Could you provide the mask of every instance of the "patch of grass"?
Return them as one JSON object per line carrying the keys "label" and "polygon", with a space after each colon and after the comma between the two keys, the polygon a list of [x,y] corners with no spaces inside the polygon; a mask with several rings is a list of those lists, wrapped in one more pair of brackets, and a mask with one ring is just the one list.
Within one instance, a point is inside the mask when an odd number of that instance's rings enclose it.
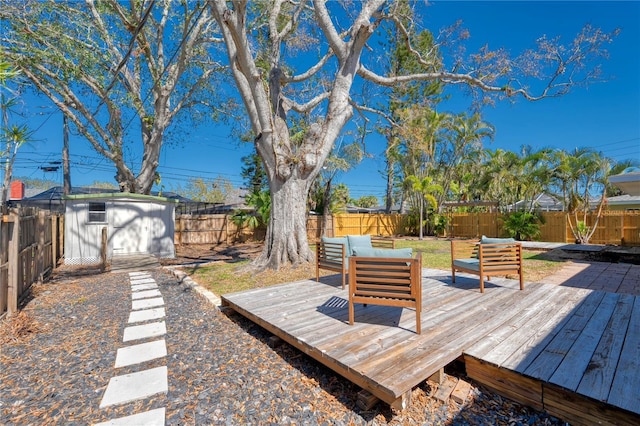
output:
{"label": "patch of grass", "polygon": [[[268,270],[258,273],[246,271],[249,261],[229,262],[220,262],[207,266],[184,269],[194,280],[214,293],[220,295],[257,288],[267,287],[278,284],[303,280],[315,279],[315,264],[311,263],[297,268],[282,268],[278,271]],[[450,240],[397,240],[396,248],[411,248],[416,252],[422,252],[423,267],[444,270],[450,270],[451,265]],[[559,270],[564,262],[540,259],[540,252],[523,251],[525,280],[531,282],[539,281]],[[321,271],[321,275],[332,275],[336,272],[328,271]]]}
{"label": "patch of grass", "polygon": [[[214,293],[220,295],[252,289],[266,287],[278,284],[303,280],[315,279],[315,264],[309,264],[295,268],[288,267],[282,268],[278,271],[268,270],[258,273],[245,270],[250,261],[242,261],[233,263],[221,262],[202,267],[192,268],[183,268],[194,280]],[[327,271],[321,271],[321,276],[333,274],[335,272]]]}
{"label": "patch of grass", "polygon": [[524,274],[525,281],[535,282],[542,281],[544,278],[557,272],[563,267],[565,261],[551,260],[545,260],[540,258],[540,252],[523,250]]}
{"label": "patch of grass", "polygon": [[218,295],[255,288],[256,284],[251,274],[247,273],[239,273],[238,270],[250,261],[241,261],[232,263],[220,262],[202,267],[184,268],[183,270],[194,280],[208,289]]}
{"label": "patch of grass", "polygon": [[424,268],[428,268],[445,270],[450,269],[451,265],[450,241],[446,240],[396,240],[396,248],[412,248],[416,252],[422,253],[422,264]]}

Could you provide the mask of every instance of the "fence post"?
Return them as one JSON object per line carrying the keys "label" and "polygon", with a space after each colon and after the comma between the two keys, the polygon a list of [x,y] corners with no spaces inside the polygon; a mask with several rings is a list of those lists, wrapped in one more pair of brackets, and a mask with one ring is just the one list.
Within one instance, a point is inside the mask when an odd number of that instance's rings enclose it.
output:
{"label": "fence post", "polygon": [[[335,218],[333,214],[331,213],[329,217],[329,219],[328,223],[330,223],[330,229],[329,227],[327,228],[331,230],[328,232],[331,237],[335,237],[335,227],[334,229]],[[324,216],[323,219],[324,221]]]}
{"label": "fence post", "polygon": [[19,270],[20,234],[20,217],[13,212],[9,212],[9,229],[8,274],[8,288],[7,311],[7,318],[17,312],[18,306],[19,291],[18,287],[19,275]]}
{"label": "fence post", "polygon": [[44,258],[45,242],[46,240],[44,231],[46,227],[45,222],[45,212],[42,210],[38,211],[37,224],[38,241],[37,244],[37,269],[36,273],[38,278],[38,282],[42,283],[44,279],[44,269],[45,271]]}
{"label": "fence post", "polygon": [[58,239],[59,245],[58,254],[60,259],[64,255],[65,247],[65,218],[64,214],[58,217],[58,235],[59,241]]}
{"label": "fence post", "polygon": [[58,253],[59,248],[58,243],[58,235],[59,229],[58,214],[53,215],[52,213],[51,218],[51,237],[52,245],[51,243],[52,251],[52,267],[54,270],[57,265]]}
{"label": "fence post", "polygon": [[103,227],[101,231],[101,269],[103,273],[106,270],[107,260],[107,227]]}

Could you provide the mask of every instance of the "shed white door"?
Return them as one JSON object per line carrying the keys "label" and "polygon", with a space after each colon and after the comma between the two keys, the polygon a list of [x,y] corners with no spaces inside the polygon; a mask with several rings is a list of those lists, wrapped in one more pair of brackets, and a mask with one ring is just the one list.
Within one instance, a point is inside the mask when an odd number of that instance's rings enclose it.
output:
{"label": "shed white door", "polygon": [[133,203],[129,204],[114,204],[110,206],[111,220],[112,228],[110,234],[110,240],[113,256],[137,254],[144,254],[148,253],[148,245],[149,221],[147,216],[146,207],[143,203]]}

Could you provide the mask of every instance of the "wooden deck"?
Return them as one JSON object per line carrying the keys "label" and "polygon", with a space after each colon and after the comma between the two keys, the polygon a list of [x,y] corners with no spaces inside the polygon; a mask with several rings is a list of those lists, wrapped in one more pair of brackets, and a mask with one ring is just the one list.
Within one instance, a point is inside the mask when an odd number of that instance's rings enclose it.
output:
{"label": "wooden deck", "polygon": [[379,306],[356,306],[356,325],[348,326],[348,296],[338,276],[325,277],[320,283],[309,280],[222,296],[222,304],[230,307],[396,408],[405,408],[412,389],[452,361],[463,356],[469,376],[507,396],[576,424],[590,424],[594,422],[639,424],[640,418],[640,297],[635,296],[528,282],[522,292],[515,280],[495,279],[488,283],[484,294],[480,294],[477,277],[461,274],[455,285],[446,271],[423,269],[423,300],[422,335],[415,334],[415,315],[414,310]]}

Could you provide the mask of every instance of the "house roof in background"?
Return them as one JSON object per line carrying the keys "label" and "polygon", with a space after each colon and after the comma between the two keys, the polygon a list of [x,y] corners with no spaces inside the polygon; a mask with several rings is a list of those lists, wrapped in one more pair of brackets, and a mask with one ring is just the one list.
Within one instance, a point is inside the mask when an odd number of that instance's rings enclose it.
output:
{"label": "house roof in background", "polygon": [[632,167],[625,169],[622,173],[615,175],[609,176],[609,182],[617,187],[622,191],[629,195],[634,196],[640,196],[640,168],[636,167]]}
{"label": "house roof in background", "polygon": [[102,200],[109,199],[113,200],[142,201],[151,201],[175,204],[179,202],[177,199],[158,196],[133,193],[119,192],[110,192],[106,193],[102,192],[103,193],[89,194],[76,194],[63,196],[63,200],[67,201],[88,200]]}
{"label": "house roof in background", "polygon": [[[64,190],[62,186],[56,186],[44,191],[30,197],[26,197],[22,200],[29,202],[30,201],[62,201],[64,198]],[[109,194],[115,194],[111,196],[119,194],[125,194],[116,189],[110,189],[86,187],[73,187],[69,195],[75,197],[84,195]],[[157,192],[152,192],[151,195],[157,197],[162,197],[167,199],[176,200],[183,203],[194,202],[193,200],[181,196],[173,192],[162,192],[161,195]]]}
{"label": "house roof in background", "polygon": [[609,205],[636,205],[640,204],[640,195],[632,195],[627,194],[623,195],[611,197],[608,197],[606,200]]}

